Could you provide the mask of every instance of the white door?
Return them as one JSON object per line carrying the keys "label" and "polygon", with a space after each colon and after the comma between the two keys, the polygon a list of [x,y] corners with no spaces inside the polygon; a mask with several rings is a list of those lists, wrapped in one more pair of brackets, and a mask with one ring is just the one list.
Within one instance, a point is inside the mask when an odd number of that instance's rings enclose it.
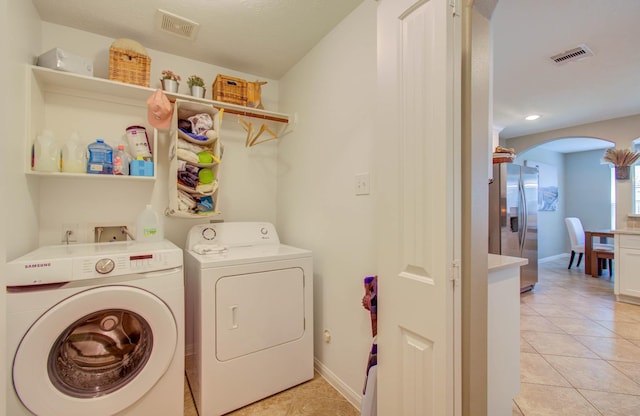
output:
{"label": "white door", "polygon": [[378,10],[378,56],[379,122],[375,145],[376,165],[376,223],[379,231],[378,268],[379,277],[378,312],[378,415],[444,416],[460,414],[460,301],[460,285],[453,287],[459,273],[460,239],[460,119],[461,110],[460,79],[460,17],[452,0],[381,0]]}

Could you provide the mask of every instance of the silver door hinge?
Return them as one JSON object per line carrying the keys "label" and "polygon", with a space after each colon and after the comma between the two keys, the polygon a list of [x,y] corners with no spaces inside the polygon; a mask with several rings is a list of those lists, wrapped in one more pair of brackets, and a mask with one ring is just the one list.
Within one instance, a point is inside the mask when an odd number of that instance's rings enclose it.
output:
{"label": "silver door hinge", "polygon": [[461,263],[459,259],[457,259],[452,262],[451,267],[451,275],[450,279],[454,287],[459,287],[460,285],[460,265]]}

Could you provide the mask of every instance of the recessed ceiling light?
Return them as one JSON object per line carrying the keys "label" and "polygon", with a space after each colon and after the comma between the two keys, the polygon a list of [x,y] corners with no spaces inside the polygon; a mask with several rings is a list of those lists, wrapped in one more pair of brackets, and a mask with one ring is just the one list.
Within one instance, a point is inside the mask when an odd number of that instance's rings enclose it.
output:
{"label": "recessed ceiling light", "polygon": [[526,120],[531,121],[539,119],[541,116],[536,114],[532,114],[525,117]]}

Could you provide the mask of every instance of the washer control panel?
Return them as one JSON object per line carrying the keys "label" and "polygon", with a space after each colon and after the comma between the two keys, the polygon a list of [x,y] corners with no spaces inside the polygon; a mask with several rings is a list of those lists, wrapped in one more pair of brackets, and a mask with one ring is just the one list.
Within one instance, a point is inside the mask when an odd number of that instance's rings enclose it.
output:
{"label": "washer control panel", "polygon": [[167,241],[140,244],[133,242],[103,243],[70,245],[44,246],[12,261],[6,263],[6,286],[14,288],[25,286],[66,283],[72,281],[76,281],[133,274],[137,274],[167,270],[183,267],[183,251],[172,243]]}
{"label": "washer control panel", "polygon": [[155,251],[151,252],[128,254],[124,253],[105,257],[91,257],[74,260],[74,280],[79,280],[99,276],[116,276],[126,274],[142,273],[182,266],[182,261],[177,256],[175,251]]}

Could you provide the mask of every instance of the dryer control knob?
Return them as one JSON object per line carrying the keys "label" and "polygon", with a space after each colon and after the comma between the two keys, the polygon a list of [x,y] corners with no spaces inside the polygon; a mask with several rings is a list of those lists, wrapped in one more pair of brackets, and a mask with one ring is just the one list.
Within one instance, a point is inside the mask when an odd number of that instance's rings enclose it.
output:
{"label": "dryer control knob", "polygon": [[204,239],[209,240],[213,240],[216,236],[216,232],[214,228],[209,227],[202,229],[202,235]]}
{"label": "dryer control knob", "polygon": [[95,270],[99,273],[101,274],[105,274],[109,273],[114,270],[115,266],[115,262],[111,259],[107,258],[104,258],[97,261],[95,266]]}

